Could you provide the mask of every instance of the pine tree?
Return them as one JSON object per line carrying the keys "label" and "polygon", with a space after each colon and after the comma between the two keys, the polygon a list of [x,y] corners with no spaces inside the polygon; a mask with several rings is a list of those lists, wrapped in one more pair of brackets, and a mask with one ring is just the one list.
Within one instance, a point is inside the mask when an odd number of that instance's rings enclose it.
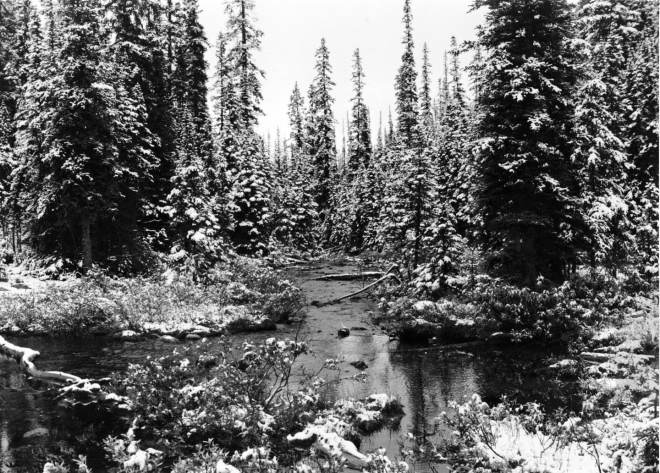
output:
{"label": "pine tree", "polygon": [[[326,45],[325,39],[321,39],[321,45],[315,54],[316,60],[315,70],[316,74],[309,90],[308,107],[308,117],[306,127],[306,153],[311,161],[313,171],[314,193],[321,219],[324,220],[328,212],[332,186],[332,180],[335,170],[336,148],[334,118],[332,107],[334,100],[331,94],[334,83],[330,76],[332,71],[329,60],[329,52]],[[326,228],[326,236],[330,234],[330,230]]]}
{"label": "pine tree", "polygon": [[189,134],[188,139],[193,146],[194,153],[201,158],[206,166],[213,166],[211,159],[212,140],[210,135],[211,131],[207,102],[207,67],[205,56],[207,44],[203,28],[199,21],[199,8],[197,0],[188,0],[183,11],[181,38],[178,48],[177,54],[181,63],[182,84],[185,89],[183,93],[183,106],[190,117],[191,129],[183,131]]}
{"label": "pine tree", "polygon": [[168,205],[166,210],[170,217],[170,227],[172,246],[171,251],[173,260],[181,262],[197,262],[199,254],[211,261],[217,256],[223,245],[220,232],[224,227],[216,203],[218,196],[211,193],[216,190],[218,166],[212,148],[211,125],[207,101],[207,79],[205,55],[206,40],[203,28],[199,21],[199,8],[197,0],[189,0],[182,6],[169,3],[166,11],[167,25],[165,29],[168,61],[171,69],[169,84],[171,90],[176,156],[171,190],[167,198]]}
{"label": "pine tree", "polygon": [[433,108],[431,99],[430,70],[430,66],[428,54],[428,48],[426,43],[424,43],[421,80],[422,81],[420,91],[420,122],[424,131],[424,133],[427,139],[431,136],[433,129]]}
{"label": "pine tree", "polygon": [[512,0],[507,2],[480,0],[475,5],[489,7],[485,27],[480,33],[479,42],[488,55],[481,106],[483,110],[479,125],[481,140],[480,172],[481,178],[480,205],[485,227],[485,246],[490,255],[490,263],[497,273],[529,286],[535,285],[539,275],[554,281],[564,280],[566,268],[576,259],[576,243],[568,235],[579,230],[578,214],[575,207],[576,182],[572,174],[570,160],[572,139],[570,126],[573,112],[571,94],[576,79],[567,43],[570,33],[570,9],[564,0]]}
{"label": "pine tree", "polygon": [[226,6],[227,21],[226,34],[218,39],[218,69],[216,75],[216,94],[215,109],[221,111],[221,127],[216,126],[216,141],[220,158],[227,170],[227,183],[230,188],[230,206],[233,210],[232,219],[235,223],[231,232],[231,237],[239,252],[250,254],[263,254],[268,251],[269,235],[272,216],[271,200],[273,181],[273,171],[264,141],[255,133],[255,126],[261,113],[260,104],[262,98],[260,80],[264,73],[254,63],[254,54],[260,47],[262,33],[256,26],[251,14],[254,8],[253,0],[230,0]]}
{"label": "pine tree", "polygon": [[417,82],[417,74],[415,66],[414,53],[414,45],[412,33],[412,17],[410,5],[410,0],[404,0],[404,14],[403,18],[404,28],[404,36],[403,40],[404,50],[402,57],[402,62],[397,75],[395,88],[397,103],[397,113],[398,135],[405,146],[416,146],[418,141],[418,102],[416,80]]}
{"label": "pine tree", "polygon": [[[132,183],[134,175],[148,175],[148,168],[141,163],[122,159],[118,151],[123,135],[117,132],[125,116],[121,108],[122,94],[103,72],[108,70],[103,48],[104,34],[100,24],[101,8],[96,1],[65,0],[59,3],[58,15],[61,19],[62,38],[55,63],[60,66],[54,75],[36,74],[32,83],[27,84],[23,113],[32,117],[20,131],[18,147],[22,152],[22,168],[28,172],[23,181],[31,238],[35,249],[44,254],[55,254],[75,260],[80,256],[84,270],[113,253],[113,245],[129,238],[116,223],[125,199],[124,191],[136,189]],[[79,123],[87,124],[82,130]]]}
{"label": "pine tree", "polygon": [[451,99],[457,106],[462,107],[465,105],[465,92],[462,84],[460,64],[459,60],[461,52],[458,47],[457,41],[455,36],[452,36],[450,40],[450,48],[451,62],[450,77]]}
{"label": "pine tree", "polygon": [[[0,6],[0,216],[0,230],[4,236],[15,242],[15,231],[10,229],[13,222],[8,202],[10,194],[11,180],[11,174],[16,165],[14,149],[14,116],[16,112],[18,89],[14,71],[17,59],[15,45],[19,24],[13,2],[1,1]],[[11,245],[15,248],[15,244]]]}
{"label": "pine tree", "polygon": [[630,225],[627,219],[628,209],[625,200],[626,162],[625,147],[622,137],[623,119],[620,107],[621,97],[622,72],[628,56],[628,42],[634,40],[629,34],[636,30],[629,27],[634,15],[629,10],[614,6],[608,2],[583,2],[578,11],[578,35],[586,40],[578,85],[575,127],[576,143],[573,158],[578,170],[582,211],[585,223],[587,261],[594,271],[597,265],[605,264],[611,269],[619,268],[626,258],[625,243],[626,228]]}
{"label": "pine tree", "polygon": [[455,37],[451,37],[451,66],[446,84],[445,110],[440,121],[440,128],[442,132],[440,143],[441,164],[443,168],[442,176],[439,181],[441,195],[452,215],[456,231],[463,237],[472,237],[471,232],[475,232],[474,200],[475,190],[475,168],[472,150],[473,132],[470,119],[470,114],[466,103],[465,94],[461,81],[460,55]]}
{"label": "pine tree", "polygon": [[305,142],[304,102],[297,83],[295,83],[290,99],[288,109],[288,113],[290,133],[291,165],[292,169],[300,169],[302,164]]}
{"label": "pine tree", "polygon": [[[155,248],[166,250],[167,215],[163,211],[167,197],[171,190],[171,181],[174,170],[174,133],[166,83],[165,58],[158,42],[157,26],[160,21],[158,8],[154,13],[153,4],[147,0],[119,0],[108,5],[110,26],[115,36],[111,44],[111,48],[117,74],[115,80],[120,82],[122,89],[131,92],[123,97],[120,105],[124,108],[127,118],[123,132],[127,133],[119,152],[125,160],[148,163],[152,179],[141,179],[135,184],[139,187],[123,214],[137,213],[130,222],[125,222],[126,227],[144,230],[150,234],[150,244]],[[131,110],[140,112],[131,115]]]}
{"label": "pine tree", "polygon": [[261,113],[260,102],[262,98],[260,80],[263,76],[263,72],[255,65],[253,56],[254,52],[260,49],[262,32],[255,27],[251,13],[254,8],[254,0],[230,0],[226,7],[226,13],[228,17],[227,28],[227,40],[230,46],[227,51],[227,60],[235,69],[235,84],[238,105],[239,127],[243,130],[252,130],[256,124]]}
{"label": "pine tree", "polygon": [[366,168],[369,164],[370,157],[372,150],[369,111],[364,101],[363,93],[364,87],[364,76],[359,49],[356,49],[354,53],[353,74],[352,73],[353,85],[352,112],[349,124],[349,154],[348,159],[349,177],[353,176],[361,166]]}

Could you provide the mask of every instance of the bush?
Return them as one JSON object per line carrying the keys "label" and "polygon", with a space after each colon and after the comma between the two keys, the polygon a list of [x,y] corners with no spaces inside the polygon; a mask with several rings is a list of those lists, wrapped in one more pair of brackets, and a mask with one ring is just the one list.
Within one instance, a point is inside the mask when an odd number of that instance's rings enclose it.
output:
{"label": "bush", "polygon": [[168,271],[161,276],[121,278],[111,277],[100,271],[91,272],[84,277],[49,285],[32,293],[5,296],[0,309],[0,331],[60,335],[81,335],[129,329],[138,332],[144,331],[146,324],[206,324],[217,325],[223,321],[216,320],[219,307],[238,303],[246,305],[246,313],[257,314],[263,312],[277,322],[284,321],[296,315],[302,310],[304,298],[300,290],[269,268],[246,258],[239,258],[235,263],[217,267],[204,284],[197,283],[190,278]]}

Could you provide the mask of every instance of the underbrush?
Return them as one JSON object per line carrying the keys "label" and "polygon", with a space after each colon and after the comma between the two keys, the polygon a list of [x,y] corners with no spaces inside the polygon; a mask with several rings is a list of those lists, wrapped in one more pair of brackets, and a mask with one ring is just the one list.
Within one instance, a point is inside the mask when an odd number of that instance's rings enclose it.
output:
{"label": "underbrush", "polygon": [[234,261],[214,268],[203,283],[195,282],[192,277],[169,270],[157,276],[124,278],[112,277],[102,272],[91,273],[84,277],[68,281],[64,284],[51,284],[32,292],[4,295],[0,307],[0,331],[5,333],[26,334],[81,335],[92,333],[109,333],[124,330],[147,332],[150,325],[173,326],[184,324],[222,330],[226,324],[238,318],[249,319],[267,318],[275,322],[282,322],[298,315],[303,307],[304,301],[301,291],[267,266],[251,259],[239,258]]}
{"label": "underbrush", "polygon": [[[326,384],[320,372],[293,383],[295,361],[308,350],[306,344],[292,340],[277,340],[272,338],[259,345],[245,344],[237,350],[228,345],[213,352],[185,349],[172,355],[130,367],[127,373],[114,378],[113,389],[130,408],[123,435],[107,438],[104,442],[108,472],[151,471],[194,472],[273,472],[277,471],[320,472],[338,472],[356,462],[367,471],[387,473],[403,472],[405,466],[388,461],[381,452],[366,456],[358,452],[353,442],[359,442],[358,432],[368,426],[372,430],[384,424],[387,418],[401,413],[401,405],[386,395],[372,396],[362,401],[329,402],[320,397],[320,387]],[[89,471],[85,461],[71,455],[46,465],[44,472]],[[336,360],[326,360],[324,370],[338,370]],[[362,378],[359,374],[351,377],[357,381]]]}
{"label": "underbrush", "polygon": [[629,364],[621,375],[626,380],[607,388],[590,375],[583,379],[585,387],[581,411],[576,413],[561,412],[545,413],[537,403],[516,404],[506,401],[490,407],[476,395],[464,403],[450,403],[450,410],[437,419],[440,435],[426,446],[425,459],[429,461],[441,459],[448,462],[453,471],[486,473],[490,472],[507,473],[545,472],[550,473],[648,473],[658,471],[658,370],[637,364]]}
{"label": "underbrush", "polygon": [[506,334],[506,340],[523,341],[576,340],[591,328],[620,324],[629,316],[645,310],[643,294],[632,292],[626,282],[603,276],[577,276],[556,287],[548,284],[535,289],[515,286],[484,275],[473,277],[448,278],[445,296],[441,299],[424,300],[405,288],[381,294],[382,321],[402,336],[414,339],[426,339],[435,337],[458,341],[469,339],[487,339],[494,334]]}

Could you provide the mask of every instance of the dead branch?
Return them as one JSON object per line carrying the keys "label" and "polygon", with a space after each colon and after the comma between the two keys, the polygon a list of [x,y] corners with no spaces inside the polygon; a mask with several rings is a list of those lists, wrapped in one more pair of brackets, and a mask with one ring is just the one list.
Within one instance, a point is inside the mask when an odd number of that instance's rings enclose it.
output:
{"label": "dead branch", "polygon": [[0,353],[16,360],[22,369],[31,376],[37,379],[50,382],[61,383],[82,383],[83,379],[74,375],[58,371],[43,371],[38,369],[32,361],[41,354],[35,350],[18,346],[7,341],[4,337],[0,336]]}
{"label": "dead branch", "polygon": [[316,305],[320,307],[337,303],[360,294],[391,278],[395,279],[401,283],[400,279],[392,272],[399,269],[397,265],[392,265],[388,270],[382,277],[370,284],[359,290],[354,292],[335,299],[324,302],[320,302]]}

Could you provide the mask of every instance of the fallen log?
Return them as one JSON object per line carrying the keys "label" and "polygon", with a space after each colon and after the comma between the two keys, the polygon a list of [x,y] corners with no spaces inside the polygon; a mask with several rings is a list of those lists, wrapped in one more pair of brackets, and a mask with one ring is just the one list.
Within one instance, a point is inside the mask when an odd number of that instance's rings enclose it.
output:
{"label": "fallen log", "polygon": [[653,355],[634,354],[625,352],[611,353],[589,352],[583,352],[579,355],[584,361],[601,363],[619,359],[629,360],[629,361],[638,363],[647,364],[652,363],[655,358]]}
{"label": "fallen log", "polygon": [[32,361],[41,354],[38,351],[13,344],[5,339],[4,337],[0,336],[0,353],[17,361],[20,367],[28,374],[34,378],[44,381],[56,383],[80,383],[84,381],[81,377],[59,371],[43,371],[38,369]]}
{"label": "fallen log", "polygon": [[366,271],[359,273],[342,273],[325,275],[312,278],[312,280],[324,281],[348,281],[366,279],[374,278],[378,277],[382,277],[384,273],[380,271]]}
{"label": "fallen log", "polygon": [[337,303],[360,294],[372,288],[390,278],[395,278],[400,282],[399,278],[391,272],[398,269],[398,265],[393,265],[388,270],[382,277],[370,284],[359,290],[335,299],[324,302],[318,302],[315,304],[317,307],[321,307]]}

